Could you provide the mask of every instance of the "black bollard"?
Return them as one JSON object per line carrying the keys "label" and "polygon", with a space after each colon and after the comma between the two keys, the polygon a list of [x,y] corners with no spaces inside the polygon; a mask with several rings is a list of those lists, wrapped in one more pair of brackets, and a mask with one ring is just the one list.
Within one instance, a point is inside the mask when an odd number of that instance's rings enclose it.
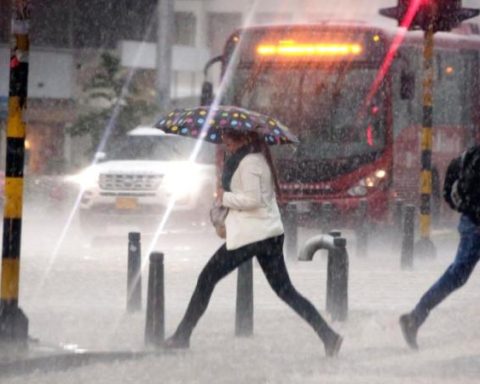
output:
{"label": "black bollard", "polygon": [[404,211],[404,226],[402,243],[401,256],[401,269],[411,269],[413,266],[414,239],[415,212],[415,206],[411,205],[406,205]]}
{"label": "black bollard", "polygon": [[157,252],[152,252],[150,255],[150,259],[148,285],[146,317],[145,338],[145,343],[157,346],[161,345],[163,343],[165,335],[165,317],[164,280],[164,257],[163,253]]}
{"label": "black bollard", "polygon": [[285,210],[285,217],[284,221],[285,231],[285,253],[288,259],[296,259],[298,250],[298,213],[297,208],[295,204],[288,204]]}
{"label": "black bollard", "polygon": [[392,243],[392,247],[394,252],[398,252],[401,246],[402,234],[403,230],[402,226],[403,216],[403,208],[404,201],[401,199],[396,199],[394,203],[393,214],[393,224]]}
{"label": "black bollard", "polygon": [[326,309],[332,316],[332,320],[344,321],[347,319],[348,311],[348,274],[349,264],[348,255],[346,247],[346,239],[344,238],[334,236],[334,242],[335,248],[329,249],[328,264],[327,289]]}
{"label": "black bollard", "polygon": [[235,327],[235,336],[253,336],[253,314],[254,310],[253,303],[253,268],[252,259],[240,265],[238,269],[237,284],[236,312]]}
{"label": "black bollard", "polygon": [[[327,312],[332,313],[333,309],[333,298],[334,292],[332,292],[333,286],[332,282],[334,278],[333,275],[335,273],[334,269],[335,263],[330,261],[335,255],[329,248],[328,252],[327,267],[326,295],[326,308]],[[332,231],[328,234],[335,238],[341,237],[341,231]]]}
{"label": "black bollard", "polygon": [[366,257],[368,253],[368,228],[369,224],[368,217],[368,201],[365,199],[361,199],[358,206],[357,213],[356,238],[356,257]]}
{"label": "black bollard", "polygon": [[141,309],[142,296],[141,279],[141,250],[140,233],[136,232],[129,232],[128,237],[128,258],[127,281],[127,311],[130,312],[140,311]]}
{"label": "black bollard", "polygon": [[333,206],[331,202],[323,202],[321,206],[321,227],[322,233],[327,233],[331,230],[332,224]]}

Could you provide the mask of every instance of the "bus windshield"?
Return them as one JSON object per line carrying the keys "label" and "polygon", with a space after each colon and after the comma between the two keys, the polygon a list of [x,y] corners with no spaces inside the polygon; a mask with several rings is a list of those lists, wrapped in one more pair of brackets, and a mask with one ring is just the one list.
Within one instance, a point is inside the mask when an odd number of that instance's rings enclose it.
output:
{"label": "bus windshield", "polygon": [[295,156],[304,160],[325,160],[355,157],[382,152],[386,144],[385,121],[386,117],[384,88],[381,87],[369,105],[362,108],[378,71],[374,68],[343,65],[339,63],[335,67],[303,66],[278,66],[262,67],[246,66],[237,68],[228,84],[222,101],[224,105],[232,104],[273,116],[289,127],[301,140],[294,150],[288,146],[278,146],[274,149],[276,157],[287,158]]}

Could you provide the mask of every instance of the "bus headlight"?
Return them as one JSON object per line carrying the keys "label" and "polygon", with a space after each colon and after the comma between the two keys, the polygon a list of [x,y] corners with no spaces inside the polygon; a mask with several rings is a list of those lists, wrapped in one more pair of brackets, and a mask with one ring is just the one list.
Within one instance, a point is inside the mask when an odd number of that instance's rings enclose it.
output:
{"label": "bus headlight", "polygon": [[387,171],[380,169],[367,176],[367,177],[363,178],[348,190],[347,193],[349,196],[358,197],[365,196],[370,189],[377,188],[380,184],[387,176]]}

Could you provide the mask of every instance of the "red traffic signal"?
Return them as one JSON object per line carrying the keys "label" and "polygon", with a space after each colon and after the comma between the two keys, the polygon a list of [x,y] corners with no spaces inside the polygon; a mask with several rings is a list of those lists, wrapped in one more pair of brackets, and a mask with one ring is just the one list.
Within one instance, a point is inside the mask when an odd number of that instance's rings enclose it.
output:
{"label": "red traffic signal", "polygon": [[463,21],[474,17],[480,14],[480,10],[469,8],[462,8],[462,0],[398,0],[398,7],[383,8],[379,10],[380,14],[397,20],[400,27],[404,26],[411,30],[420,29],[425,31],[432,27],[434,32],[441,31],[448,31],[457,26]]}

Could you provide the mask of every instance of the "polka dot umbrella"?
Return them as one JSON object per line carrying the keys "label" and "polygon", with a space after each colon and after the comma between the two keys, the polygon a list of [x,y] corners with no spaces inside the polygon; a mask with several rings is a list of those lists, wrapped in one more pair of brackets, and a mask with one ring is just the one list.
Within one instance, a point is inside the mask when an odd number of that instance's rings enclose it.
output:
{"label": "polka dot umbrella", "polygon": [[244,132],[256,132],[263,137],[268,144],[272,145],[281,144],[298,143],[298,138],[284,125],[274,118],[252,111],[246,109],[233,106],[223,106],[211,107],[202,106],[200,107],[177,109],[172,111],[159,119],[153,126],[167,133],[176,134],[195,138],[199,138],[217,144],[222,142],[221,135],[222,130],[229,129]]}

